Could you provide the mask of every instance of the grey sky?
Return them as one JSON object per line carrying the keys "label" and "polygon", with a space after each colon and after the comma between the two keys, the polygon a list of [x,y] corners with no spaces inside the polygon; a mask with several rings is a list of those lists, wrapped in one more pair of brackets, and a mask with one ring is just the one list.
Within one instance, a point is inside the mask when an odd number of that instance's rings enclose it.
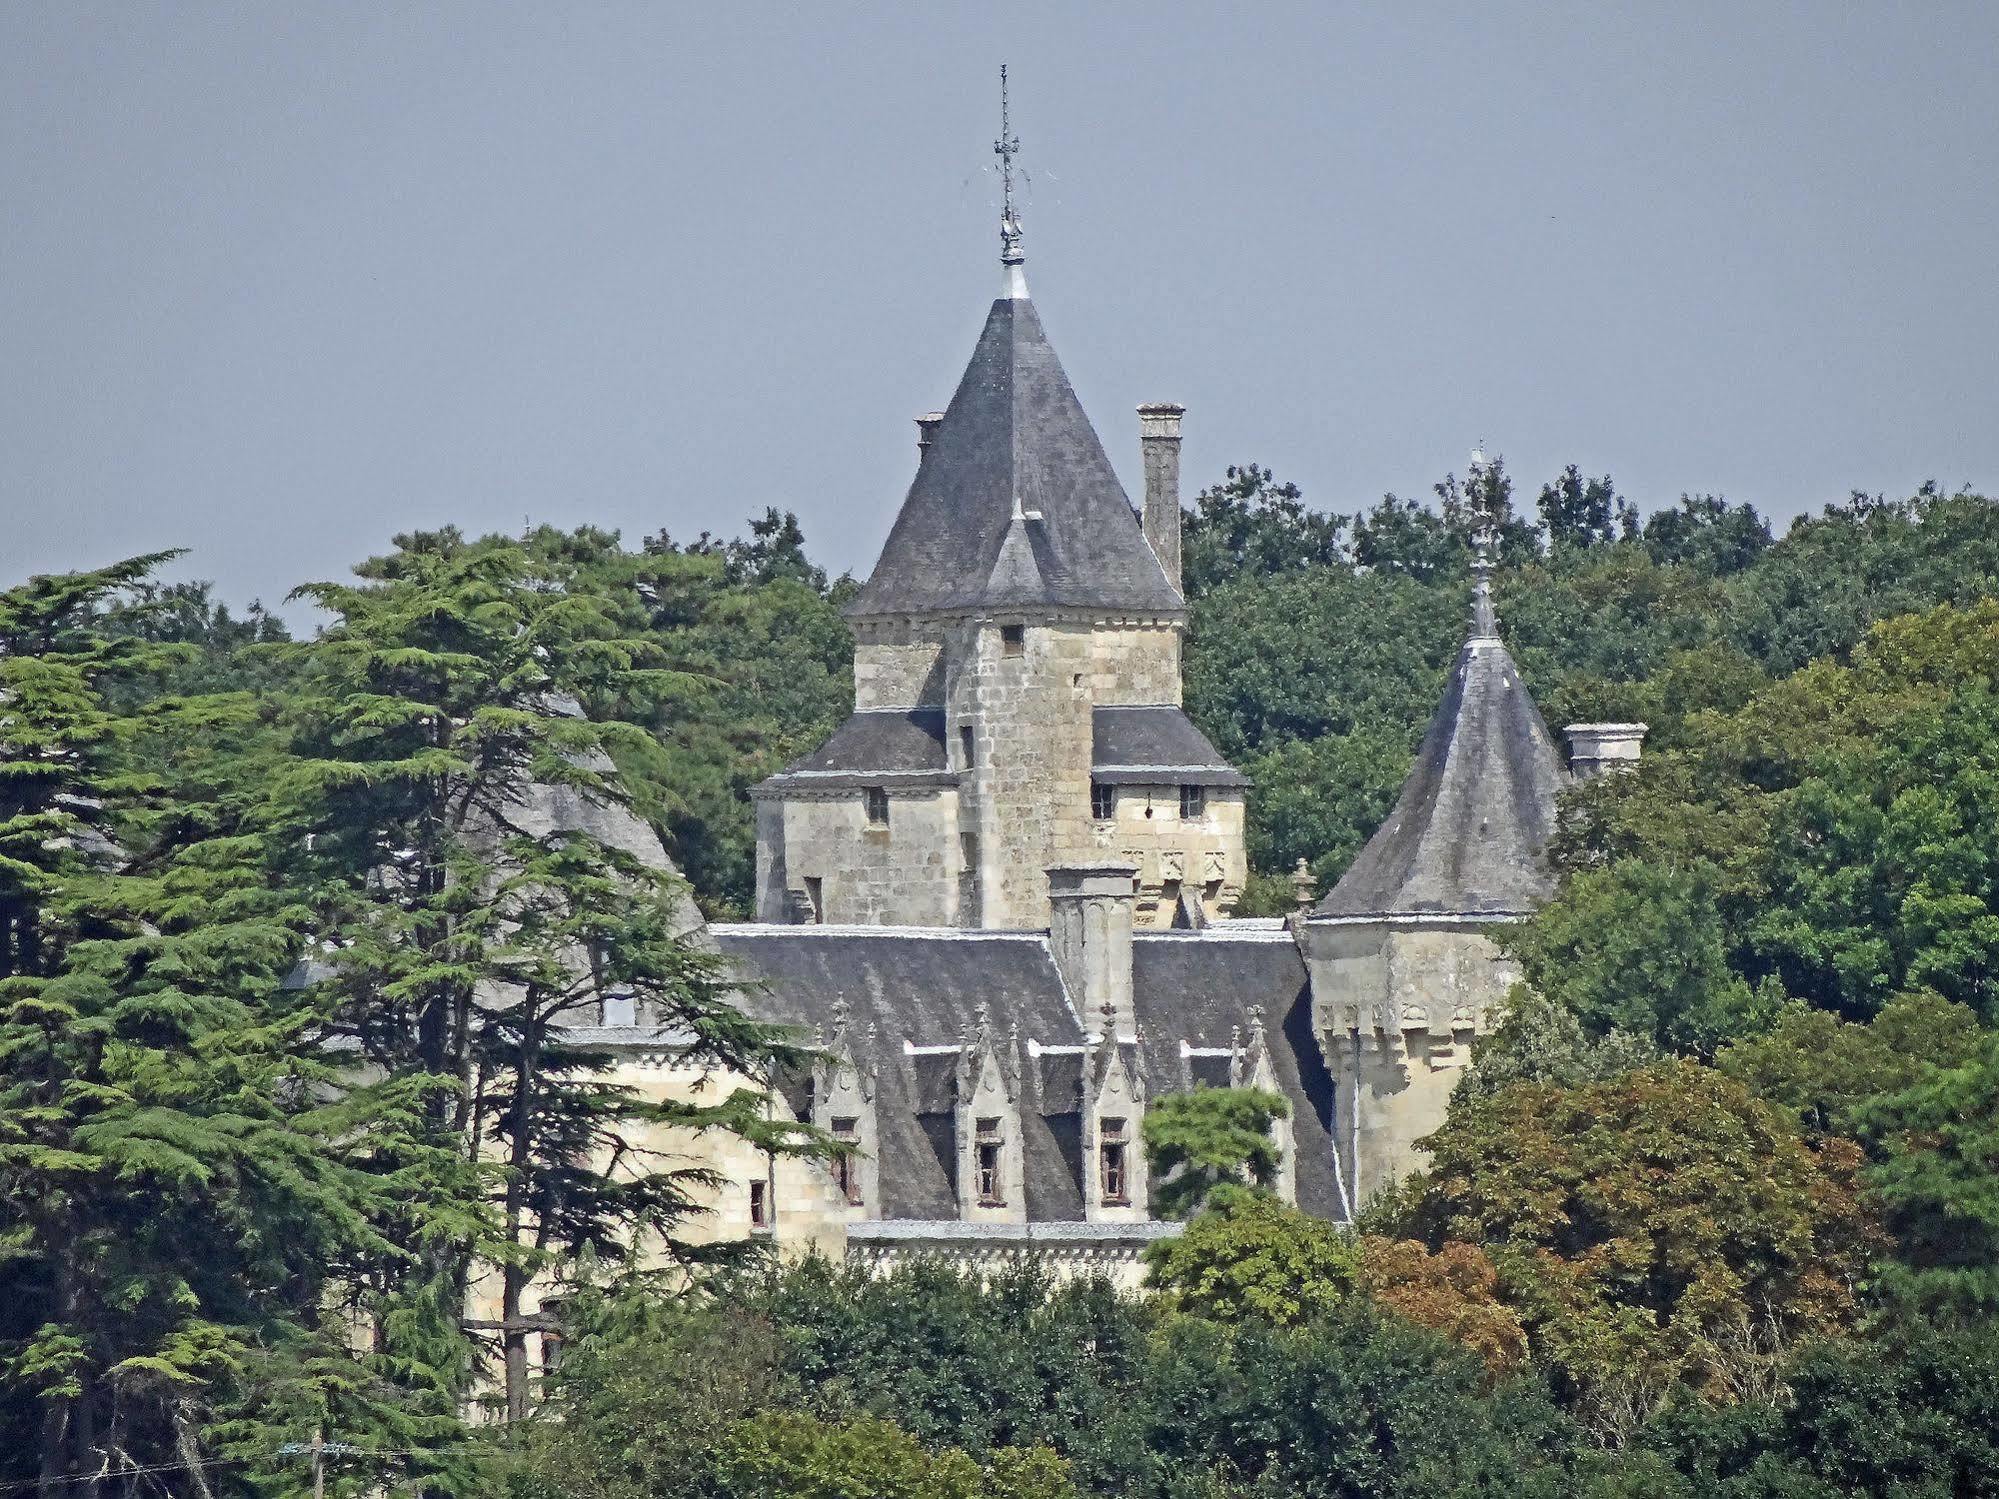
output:
{"label": "grey sky", "polygon": [[1356,509],[1388,490],[1420,497],[1481,438],[1529,489],[1572,460],[1648,507],[1715,490],[1785,517],[1858,487],[1904,494],[1925,478],[1999,489],[1999,5],[1205,7],[999,4],[958,7],[0,5],[0,9],[0,499],[9,537],[6,578],[177,544],[236,601],[335,575],[410,526],[518,529],[523,519],[729,534],[768,503],[798,510],[816,552],[836,567],[867,569],[914,468],[914,415],[947,400],[996,285],[995,72],[1008,60],[1028,172],[1027,271],[1046,325],[1129,487],[1137,475],[1136,402],[1185,401],[1189,489],[1238,460],[1270,463],[1320,504]]}

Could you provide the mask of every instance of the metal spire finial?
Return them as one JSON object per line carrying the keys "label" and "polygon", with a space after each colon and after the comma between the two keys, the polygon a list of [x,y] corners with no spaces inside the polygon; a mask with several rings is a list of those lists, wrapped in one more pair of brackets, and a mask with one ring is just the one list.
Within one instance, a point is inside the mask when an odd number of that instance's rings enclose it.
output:
{"label": "metal spire finial", "polygon": [[1491,501],[1490,485],[1486,482],[1490,467],[1481,443],[1472,453],[1469,484],[1474,496],[1472,508],[1476,521],[1473,533],[1474,557],[1472,568],[1475,581],[1471,626],[1473,639],[1498,639],[1499,628],[1491,587],[1491,574],[1495,565],[1496,519]]}
{"label": "metal spire finial", "polygon": [[1010,127],[1007,65],[1002,64],[1000,70],[1002,121],[1000,136],[994,143],[995,154],[1000,157],[1003,192],[1002,223],[1002,263],[1021,263],[1021,225],[1015,215],[1013,201],[1013,160],[1021,148],[1021,143]]}
{"label": "metal spire finial", "polygon": [[1026,296],[1023,271],[1022,227],[1015,211],[1013,196],[1014,159],[1020,152],[1021,142],[1011,128],[1007,66],[1002,63],[1000,71],[1002,117],[1001,132],[993,148],[1000,161],[1003,195],[1001,225],[1002,252],[1000,261],[1005,269],[1004,290],[1007,297],[1019,299]]}

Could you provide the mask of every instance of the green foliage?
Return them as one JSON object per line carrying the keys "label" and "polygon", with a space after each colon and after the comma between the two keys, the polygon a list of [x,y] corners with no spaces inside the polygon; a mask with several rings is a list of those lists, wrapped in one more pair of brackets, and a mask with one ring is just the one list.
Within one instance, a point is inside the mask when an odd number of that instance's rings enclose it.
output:
{"label": "green foliage", "polygon": [[1600,1037],[1588,1035],[1573,1009],[1522,983],[1512,990],[1498,1025],[1474,1042],[1474,1066],[1453,1091],[1452,1104],[1461,1108],[1521,1081],[1569,1086],[1605,1081],[1658,1060],[1659,1051],[1649,1038],[1611,1027]]}
{"label": "green foliage", "polygon": [[1278,1326],[1294,1326],[1323,1317],[1352,1293],[1359,1270],[1360,1248],[1352,1234],[1286,1205],[1267,1193],[1223,1184],[1208,1192],[1206,1208],[1176,1237],[1160,1240],[1146,1248],[1147,1286],[1165,1296],[1172,1306],[1197,1316],[1228,1323],[1255,1320]]}
{"label": "green foliage", "polygon": [[780,1330],[783,1367],[816,1415],[832,1421],[859,1414],[891,1419],[929,1446],[958,1446],[982,1459],[999,1448],[1048,1446],[1093,1469],[1109,1459],[1095,1433],[1119,1426],[1121,1403],[1142,1369],[1151,1315],[1101,1281],[1084,1279],[1057,1285],[1031,1260],[982,1281],[937,1263],[919,1263],[879,1276],[809,1261],[774,1280],[752,1304]]}
{"label": "green foliage", "polygon": [[1266,1188],[1274,1180],[1281,1158],[1271,1125],[1288,1115],[1289,1103],[1280,1095],[1253,1088],[1201,1088],[1164,1095],[1152,1101],[1140,1125],[1151,1174],[1154,1212],[1166,1217],[1186,1217],[1201,1208],[1220,1185],[1247,1182]]}
{"label": "green foliage", "polygon": [[1906,1088],[1855,1107],[1856,1120],[1881,1157],[1869,1178],[1898,1240],[1897,1262],[1888,1269],[1890,1288],[1908,1299],[1925,1315],[1958,1320],[1999,1315],[1999,1033],[1986,1033],[1975,1050],[1955,1064],[1929,1068]]}
{"label": "green foliage", "polygon": [[759,1077],[798,1054],[729,1003],[719,958],[685,941],[678,882],[633,850],[644,829],[632,819],[611,751],[646,738],[634,725],[582,716],[576,702],[667,701],[684,679],[655,640],[633,631],[617,597],[582,586],[571,560],[549,547],[441,533],[399,538],[397,552],[363,566],[360,585],[315,584],[303,591],[336,617],[314,641],[283,649],[296,672],[284,719],[291,744],[273,791],[325,939],[314,986],[340,1034],[382,1079],[349,1089],[349,1108],[369,1111],[369,1167],[397,1182],[396,1205],[379,1227],[414,1259],[378,1261],[365,1300],[397,1378],[462,1397],[473,1366],[455,1315],[427,1316],[427,1306],[462,1307],[477,1263],[498,1265],[508,1414],[526,1414],[526,1286],[586,1250],[612,1261],[642,1245],[687,1264],[708,1256],[676,1235],[708,1173],[626,1145],[635,1123],[732,1132],[776,1151],[802,1144],[749,1087],[699,1101],[653,1101],[606,1077],[611,1058],[573,1039],[614,994],[680,1038],[687,1059],[741,1076]]}
{"label": "green foliage", "polygon": [[151,628],[106,629],[105,616],[118,610],[129,627],[146,607],[150,556],[89,573],[36,578],[0,600],[0,996],[0,1431],[0,1476],[68,1483],[71,1476],[140,1462],[174,1466],[203,1456],[207,1431],[268,1403],[272,1351],[319,1341],[328,1265],[383,1246],[365,1224],[373,1189],[343,1158],[339,1113],[314,1099],[332,1075],[309,1004],[279,990],[304,912],[263,876],[267,831],[245,786],[258,746],[254,708],[244,697],[166,698],[136,707],[143,681],[177,670],[187,655]]}
{"label": "green foliage", "polygon": [[1853,1321],[1856,1289],[1881,1238],[1858,1193],[1859,1152],[1844,1140],[1808,1148],[1784,1113],[1755,1099],[1739,1084],[1693,1062],[1675,1061],[1577,1087],[1525,1082],[1458,1106],[1429,1142],[1433,1155],[1414,1217],[1434,1248],[1451,1239],[1486,1246],[1540,1356],[1574,1384],[1593,1423],[1621,1432],[1681,1383],[1708,1394],[1741,1393],[1765,1372],[1771,1355],[1799,1336],[1841,1330]]}
{"label": "green foliage", "polygon": [[866,1417],[831,1425],[804,1414],[774,1412],[738,1424],[722,1441],[716,1463],[719,1492],[733,1499],[983,1499],[1072,1499],[1076,1492],[1062,1460],[1045,1449],[997,1449],[983,1467],[957,1448],[930,1453],[890,1422]]}
{"label": "green foliage", "polygon": [[1858,1494],[1893,1499],[1988,1499],[1999,1494],[1999,1336],[1989,1324],[1961,1334],[1918,1332],[1883,1343],[1830,1342],[1804,1348],[1783,1370],[1784,1399],[1722,1406],[1678,1405],[1641,1430],[1632,1449],[1602,1465],[1611,1472],[1584,1491],[1591,1496],[1648,1495],[1661,1499],[1838,1499]]}
{"label": "green foliage", "polygon": [[1967,1007],[1918,991],[1896,997],[1868,1024],[1852,1023],[1793,1001],[1767,1032],[1729,1045],[1715,1058],[1718,1069],[1748,1086],[1758,1097],[1793,1110],[1809,1135],[1858,1135],[1862,1129],[1856,1111],[1872,1100],[1909,1088],[1938,1067],[1956,1067],[1971,1060],[1981,1042],[1977,1018]]}

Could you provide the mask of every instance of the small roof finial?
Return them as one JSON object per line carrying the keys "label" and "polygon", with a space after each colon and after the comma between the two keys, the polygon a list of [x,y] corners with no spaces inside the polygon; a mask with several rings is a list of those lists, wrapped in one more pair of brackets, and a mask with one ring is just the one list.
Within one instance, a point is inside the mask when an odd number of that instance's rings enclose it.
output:
{"label": "small roof finial", "polygon": [[1000,134],[993,148],[1000,161],[1003,194],[1001,224],[1003,287],[1005,298],[1023,299],[1027,296],[1023,270],[1022,227],[1013,203],[1013,175],[1014,159],[1020,152],[1021,142],[1011,128],[1007,66],[1002,63],[1000,73],[1002,121]]}
{"label": "small roof finial", "polygon": [[1491,466],[1480,443],[1472,452],[1468,485],[1472,498],[1474,556],[1472,567],[1475,582],[1471,626],[1473,640],[1498,639],[1498,621],[1491,588],[1491,574],[1495,565],[1496,519],[1492,502],[1492,486],[1489,480]]}

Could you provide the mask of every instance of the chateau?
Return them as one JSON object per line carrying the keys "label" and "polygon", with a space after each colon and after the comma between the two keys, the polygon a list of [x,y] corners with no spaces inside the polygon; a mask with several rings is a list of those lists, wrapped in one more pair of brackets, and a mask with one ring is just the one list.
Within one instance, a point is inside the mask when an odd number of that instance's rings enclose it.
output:
{"label": "chateau", "polygon": [[[1373,1190],[1410,1170],[1514,974],[1491,939],[1495,925],[1529,914],[1552,887],[1543,859],[1564,781],[1635,759],[1644,725],[1572,725],[1566,765],[1502,642],[1482,545],[1465,643],[1393,812],[1327,896],[1280,920],[1233,917],[1245,881],[1244,778],[1181,711],[1180,406],[1141,406],[1142,507],[1129,501],[1028,297],[1018,221],[1003,220],[1002,283],[954,397],[920,422],[916,475],[873,572],[848,609],[856,638],[855,711],[824,744],[757,787],[757,920],[697,932],[733,965],[747,1010],[815,1038],[822,1060],[807,1074],[777,1079],[775,1104],[855,1147],[837,1164],[767,1158],[735,1139],[658,1142],[712,1167],[723,1180],[705,1230],[881,1261],[921,1251],[978,1262],[1035,1246],[1061,1266],[1107,1269],[1130,1282],[1145,1244],[1178,1228],[1152,1219],[1141,1126],[1152,1099],[1201,1086],[1261,1086],[1286,1097],[1278,1191],[1308,1213],[1345,1221]],[[691,1076],[642,1017],[610,1016],[591,1039],[622,1055],[621,1080],[661,1094],[716,1082]]]}

